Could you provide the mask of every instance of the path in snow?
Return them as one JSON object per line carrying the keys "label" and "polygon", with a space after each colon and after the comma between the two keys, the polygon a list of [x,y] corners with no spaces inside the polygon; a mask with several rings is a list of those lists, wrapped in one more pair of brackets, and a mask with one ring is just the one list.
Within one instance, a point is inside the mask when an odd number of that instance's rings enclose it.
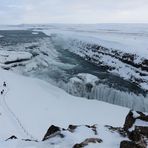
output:
{"label": "path in snow", "polygon": [[[6,96],[9,91],[9,90],[8,86],[2,86],[1,93],[2,91],[4,92],[2,93],[1,94],[0,101],[0,103],[3,108],[5,112],[8,116],[11,122],[13,122],[13,125],[15,125],[17,130],[20,132],[23,137],[23,138],[27,139],[25,138],[33,140],[38,140],[34,138],[25,128],[22,124],[21,122],[15,114],[10,108],[7,104],[6,101]],[[12,134],[13,136],[13,133]]]}

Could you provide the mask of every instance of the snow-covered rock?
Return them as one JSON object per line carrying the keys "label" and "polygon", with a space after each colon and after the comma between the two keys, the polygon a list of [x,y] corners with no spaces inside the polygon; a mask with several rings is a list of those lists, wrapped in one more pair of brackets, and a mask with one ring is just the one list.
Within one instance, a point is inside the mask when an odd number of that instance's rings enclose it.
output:
{"label": "snow-covered rock", "polygon": [[22,52],[10,51],[6,50],[8,51],[0,50],[0,61],[1,65],[7,65],[15,63],[17,63],[29,60],[32,58],[32,54],[28,52]]}
{"label": "snow-covered rock", "polygon": [[146,113],[138,112],[134,111],[130,111],[127,116],[124,124],[124,129],[127,131],[138,130],[144,135],[148,137],[148,114]]}
{"label": "snow-covered rock", "polygon": [[[5,90],[4,91],[0,98],[1,107],[0,105],[1,112],[0,121],[0,127],[1,131],[0,136],[3,140],[7,139],[13,135],[15,135],[18,139],[12,141],[10,140],[6,142],[0,142],[0,147],[8,147],[11,142],[11,146],[16,147],[20,144],[20,147],[27,143],[28,147],[42,145],[41,147],[49,147],[53,145],[50,143],[38,143],[31,141],[21,141],[21,139],[42,140],[46,132],[50,125],[56,125],[63,128],[68,128],[69,124],[80,125],[89,125],[98,124],[98,126],[100,133],[99,137],[105,142],[102,144],[102,148],[110,144],[114,148],[124,139],[105,130],[104,125],[121,126],[124,121],[124,119],[129,110],[126,108],[121,107],[93,100],[89,100],[82,98],[72,96],[68,94],[64,91],[52,85],[37,79],[29,78],[22,76],[6,71],[0,69],[1,76],[0,77],[1,90]],[[71,147],[74,143],[68,138],[74,138],[79,139],[78,136],[84,133],[85,136],[85,130],[82,133],[80,128],[79,134],[74,134],[74,136],[68,136],[71,133],[67,133],[66,140],[62,142],[56,144],[66,148]],[[115,141],[106,140],[106,135],[110,139],[116,139]],[[3,86],[4,81],[6,82],[6,86]],[[90,148],[94,146],[93,144],[90,144]],[[76,141],[80,143],[84,141],[82,141]],[[60,139],[54,139],[60,141]],[[114,146],[114,141],[116,144]],[[5,128],[2,126],[5,125]],[[116,138],[112,137],[118,137]]]}
{"label": "snow-covered rock", "polygon": [[90,98],[92,97],[90,96],[93,88],[99,81],[99,80],[96,76],[89,74],[85,73],[81,73],[77,75],[76,76],[76,77],[71,78],[68,83],[67,86],[67,92],[73,95],[78,96]]}
{"label": "snow-covered rock", "polygon": [[[91,125],[93,126],[85,125],[69,125],[67,129],[65,129],[51,125],[43,139],[43,141],[48,140],[48,142],[53,144],[54,145],[60,144],[62,148],[62,145],[67,147],[71,145],[71,147],[76,148],[88,146],[90,144],[97,146],[97,145],[99,146],[103,141],[103,140],[99,138],[99,134],[97,125]],[[72,141],[69,141],[69,139],[72,139]],[[78,137],[80,138],[77,138]]]}
{"label": "snow-covered rock", "polygon": [[26,70],[25,68],[25,70],[28,72],[29,72],[37,68],[38,66],[36,62],[31,62],[25,65]]}
{"label": "snow-covered rock", "polygon": [[122,141],[120,145],[120,148],[125,148],[123,147],[131,148],[129,147],[142,148],[147,148],[148,129],[148,117],[147,113],[138,112],[134,111],[130,111],[127,116],[125,120],[124,126],[123,128],[127,134],[127,138],[128,137],[130,141]]}

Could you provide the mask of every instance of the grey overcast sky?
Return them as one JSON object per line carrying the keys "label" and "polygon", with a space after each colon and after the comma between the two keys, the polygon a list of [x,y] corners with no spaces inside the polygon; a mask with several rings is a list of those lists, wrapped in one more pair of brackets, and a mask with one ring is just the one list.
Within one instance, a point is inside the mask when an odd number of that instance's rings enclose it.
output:
{"label": "grey overcast sky", "polygon": [[72,23],[70,24],[77,23],[88,23],[86,24],[93,23],[148,23],[148,0],[0,0],[0,24],[15,24],[30,23],[28,24],[37,23]]}

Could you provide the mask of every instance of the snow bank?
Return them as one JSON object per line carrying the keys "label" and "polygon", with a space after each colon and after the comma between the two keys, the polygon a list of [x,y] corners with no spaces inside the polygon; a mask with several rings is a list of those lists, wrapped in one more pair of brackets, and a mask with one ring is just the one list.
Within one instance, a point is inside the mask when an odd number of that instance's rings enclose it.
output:
{"label": "snow bank", "polygon": [[8,89],[5,99],[7,104],[15,115],[19,119],[23,126],[34,138],[38,139],[42,139],[47,130],[50,125],[56,125],[62,127],[66,127],[70,124],[82,125],[86,124],[91,125],[93,124],[106,125],[122,126],[124,119],[126,115],[129,110],[125,108],[114,105],[109,104],[94,100],[89,100],[82,98],[75,97],[68,94],[62,90],[56,87],[37,79],[33,79],[17,75],[7,71],[0,70],[1,74],[1,79],[6,81]]}

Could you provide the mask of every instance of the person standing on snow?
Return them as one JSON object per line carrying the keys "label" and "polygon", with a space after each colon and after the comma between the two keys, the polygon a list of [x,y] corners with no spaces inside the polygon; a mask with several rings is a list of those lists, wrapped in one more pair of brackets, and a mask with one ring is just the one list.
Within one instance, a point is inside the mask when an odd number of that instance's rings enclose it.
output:
{"label": "person standing on snow", "polygon": [[4,92],[4,88],[1,92],[1,94],[2,96]]}
{"label": "person standing on snow", "polygon": [[3,86],[6,87],[6,82],[4,80]]}

